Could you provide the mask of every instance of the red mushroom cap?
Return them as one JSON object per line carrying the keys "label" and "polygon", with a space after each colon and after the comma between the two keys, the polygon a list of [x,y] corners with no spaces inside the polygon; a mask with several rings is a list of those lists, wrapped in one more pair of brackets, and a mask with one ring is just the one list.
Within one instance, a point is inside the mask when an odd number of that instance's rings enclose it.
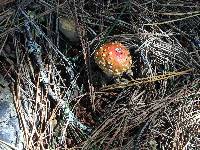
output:
{"label": "red mushroom cap", "polygon": [[122,44],[118,42],[111,42],[105,44],[95,51],[94,57],[95,61],[100,68],[108,75],[114,76],[118,76],[127,71],[130,70],[130,69],[132,65],[132,59],[129,50]]}

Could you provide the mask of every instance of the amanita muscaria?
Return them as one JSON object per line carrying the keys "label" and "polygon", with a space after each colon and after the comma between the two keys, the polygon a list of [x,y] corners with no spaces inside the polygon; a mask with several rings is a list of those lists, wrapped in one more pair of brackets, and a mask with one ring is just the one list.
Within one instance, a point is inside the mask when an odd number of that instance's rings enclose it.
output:
{"label": "amanita muscaria", "polygon": [[94,57],[95,61],[99,67],[103,70],[103,72],[110,76],[119,76],[131,69],[132,63],[132,58],[128,49],[122,44],[118,42],[110,42],[105,44],[95,51]]}

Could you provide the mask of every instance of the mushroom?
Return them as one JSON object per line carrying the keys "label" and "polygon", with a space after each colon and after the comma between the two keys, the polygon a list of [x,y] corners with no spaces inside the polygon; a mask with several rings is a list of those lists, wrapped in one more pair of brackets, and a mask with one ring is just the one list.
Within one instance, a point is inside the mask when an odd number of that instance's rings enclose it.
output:
{"label": "mushroom", "polygon": [[103,72],[110,76],[119,76],[126,72],[130,70],[132,65],[132,58],[128,49],[122,44],[118,42],[110,42],[105,44],[95,51],[94,57],[95,61],[99,67],[103,70]]}
{"label": "mushroom", "polygon": [[59,29],[64,35],[64,36],[72,42],[76,42],[79,41],[78,31],[77,33],[76,28],[75,22],[72,17],[60,17],[59,20]]}

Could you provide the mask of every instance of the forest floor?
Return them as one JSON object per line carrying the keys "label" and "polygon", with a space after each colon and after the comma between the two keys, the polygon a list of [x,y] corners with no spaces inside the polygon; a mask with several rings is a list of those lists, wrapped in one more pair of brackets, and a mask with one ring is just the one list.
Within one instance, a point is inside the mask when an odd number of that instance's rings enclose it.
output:
{"label": "forest floor", "polygon": [[[193,150],[200,149],[200,80],[199,76],[200,60],[200,2],[193,0],[188,1],[176,0],[118,0],[114,1],[94,0],[85,1],[81,0],[19,0],[1,0],[0,5],[0,136],[0,149],[63,149],[108,150],[126,149],[135,150]],[[118,75],[108,74],[97,62],[95,53],[106,43],[118,43],[126,48],[131,59],[129,69]],[[115,49],[118,53],[120,49]],[[119,69],[115,70],[118,74]]]}

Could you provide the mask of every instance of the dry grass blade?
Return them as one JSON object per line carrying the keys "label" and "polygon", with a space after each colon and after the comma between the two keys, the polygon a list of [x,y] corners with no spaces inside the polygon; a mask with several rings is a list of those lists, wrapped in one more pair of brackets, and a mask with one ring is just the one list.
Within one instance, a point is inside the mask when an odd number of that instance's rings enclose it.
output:
{"label": "dry grass blade", "polygon": [[161,75],[158,75],[145,78],[140,78],[135,80],[131,80],[127,82],[122,82],[115,84],[114,84],[101,88],[101,91],[104,91],[117,89],[124,88],[137,85],[148,83],[151,83],[157,81],[165,80],[169,79],[173,77],[176,77],[187,74],[193,70],[191,69],[187,69],[189,70],[174,72],[176,71],[172,72],[167,72]]}
{"label": "dry grass blade", "polygon": [[14,150],[18,150],[18,148],[13,146],[13,145],[10,144],[1,140],[0,139],[0,143],[5,145],[11,149]]}

